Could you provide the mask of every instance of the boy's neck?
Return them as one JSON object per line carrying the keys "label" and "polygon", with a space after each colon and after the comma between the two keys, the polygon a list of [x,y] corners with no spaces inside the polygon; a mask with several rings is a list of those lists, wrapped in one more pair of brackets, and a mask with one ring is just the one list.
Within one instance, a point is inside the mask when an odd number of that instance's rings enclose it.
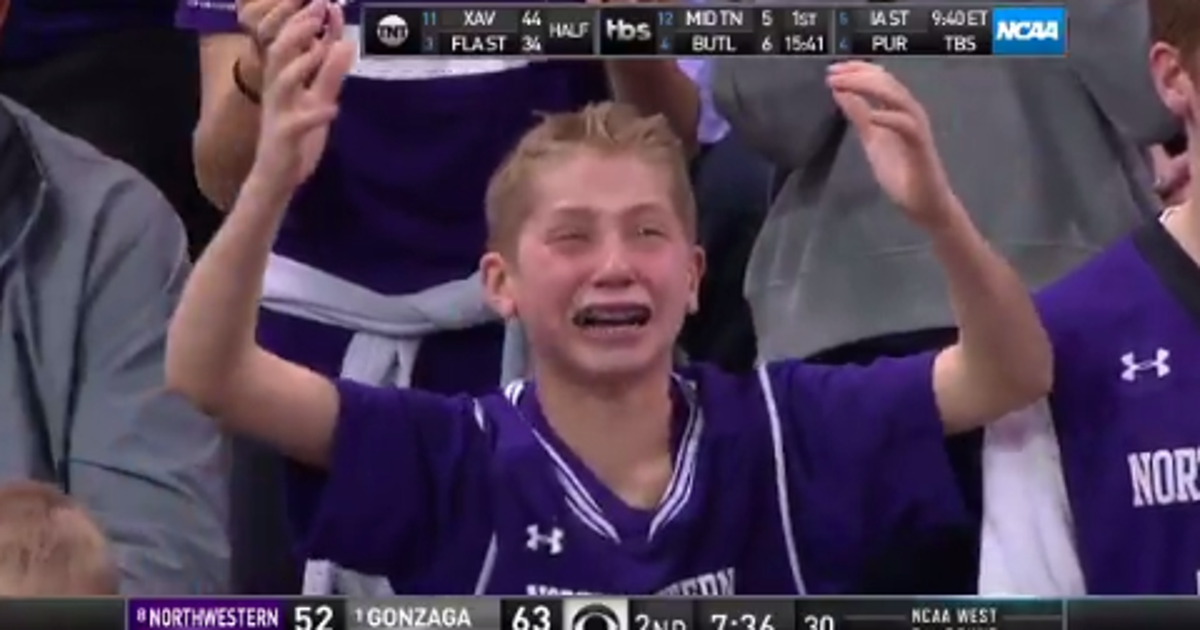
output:
{"label": "boy's neck", "polygon": [[571,449],[574,454],[603,478],[606,470],[615,471],[670,454],[672,415],[671,372],[668,366],[652,377],[633,379],[605,386],[564,377],[549,370],[536,370],[537,394],[544,416],[559,438]]}

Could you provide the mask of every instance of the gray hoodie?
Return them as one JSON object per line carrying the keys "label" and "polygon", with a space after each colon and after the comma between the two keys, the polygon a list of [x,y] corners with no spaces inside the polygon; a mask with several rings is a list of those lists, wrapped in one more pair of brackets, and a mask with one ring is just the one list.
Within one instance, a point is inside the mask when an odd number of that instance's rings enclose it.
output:
{"label": "gray hoodie", "polygon": [[122,594],[136,596],[225,594],[229,592],[228,485],[224,438],[210,419],[164,389],[163,360],[167,324],[190,267],[183,228],[170,205],[144,177],[76,138],[64,134],[9,99],[0,97],[0,484],[17,479],[36,479],[56,484],[82,504],[109,535],[122,577]]}
{"label": "gray hoodie", "polygon": [[[926,107],[952,184],[984,234],[1007,256],[1032,288],[1058,278],[1114,240],[1157,207],[1142,147],[1167,140],[1177,127],[1155,94],[1148,70],[1148,18],[1145,2],[1126,0],[1066,0],[1070,23],[1069,56],[1064,59],[875,59],[897,76]],[[926,237],[910,225],[878,187],[852,130],[848,130],[824,83],[828,59],[801,58],[717,60],[713,86],[716,103],[737,134],[776,165],[782,186],[750,260],[746,283],[763,357],[805,356],[848,343],[889,334],[953,325],[943,278]],[[899,4],[936,4],[925,0],[900,0]],[[794,5],[825,4],[792,0]]]}

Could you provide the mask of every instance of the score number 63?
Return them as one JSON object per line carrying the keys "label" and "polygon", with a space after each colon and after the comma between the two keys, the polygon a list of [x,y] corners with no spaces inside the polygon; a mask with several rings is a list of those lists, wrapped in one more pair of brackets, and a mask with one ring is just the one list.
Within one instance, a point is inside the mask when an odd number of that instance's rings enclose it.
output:
{"label": "score number 63", "polygon": [[551,627],[551,611],[546,605],[539,605],[537,606],[520,606],[514,613],[509,626],[509,630],[553,630]]}

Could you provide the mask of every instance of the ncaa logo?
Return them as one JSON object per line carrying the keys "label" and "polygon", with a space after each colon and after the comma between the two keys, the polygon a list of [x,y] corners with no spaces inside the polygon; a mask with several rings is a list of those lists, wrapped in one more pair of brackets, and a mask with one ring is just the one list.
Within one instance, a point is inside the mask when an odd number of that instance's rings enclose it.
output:
{"label": "ncaa logo", "polygon": [[388,14],[381,18],[377,24],[375,29],[377,39],[384,45],[390,48],[398,48],[408,39],[409,33],[409,26],[404,18],[395,14]]}
{"label": "ncaa logo", "polygon": [[1066,9],[1059,7],[1000,7],[992,10],[993,35],[992,50],[993,55],[1034,56],[1060,56],[1066,54],[1068,35],[1068,27]]}
{"label": "ncaa logo", "polygon": [[998,24],[998,39],[1006,40],[1010,39],[1023,41],[1036,40],[1042,41],[1049,40],[1057,40],[1059,36],[1058,24],[1054,22],[1016,22],[1010,21]]}

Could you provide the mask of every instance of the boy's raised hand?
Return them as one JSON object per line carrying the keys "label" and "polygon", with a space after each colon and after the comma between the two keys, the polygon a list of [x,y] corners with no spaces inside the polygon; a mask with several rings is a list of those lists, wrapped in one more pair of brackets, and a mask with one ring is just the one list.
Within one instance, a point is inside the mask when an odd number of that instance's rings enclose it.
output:
{"label": "boy's raised hand", "polygon": [[251,38],[259,51],[265,51],[269,44],[276,39],[287,20],[301,8],[302,0],[236,0],[238,22],[243,32]]}
{"label": "boy's raised hand", "polygon": [[827,81],[835,100],[858,134],[877,181],[885,191],[907,214],[913,221],[925,227],[931,227],[957,206],[933,140],[925,110],[896,78],[878,65],[860,61],[850,61],[831,65]]}
{"label": "boy's raised hand", "polygon": [[255,167],[256,171],[292,191],[312,174],[325,148],[330,123],[336,117],[341,86],[354,61],[355,52],[352,43],[343,40],[344,22],[341,6],[329,0],[313,0],[285,21],[277,37],[270,42],[265,51],[264,88],[260,134]]}

